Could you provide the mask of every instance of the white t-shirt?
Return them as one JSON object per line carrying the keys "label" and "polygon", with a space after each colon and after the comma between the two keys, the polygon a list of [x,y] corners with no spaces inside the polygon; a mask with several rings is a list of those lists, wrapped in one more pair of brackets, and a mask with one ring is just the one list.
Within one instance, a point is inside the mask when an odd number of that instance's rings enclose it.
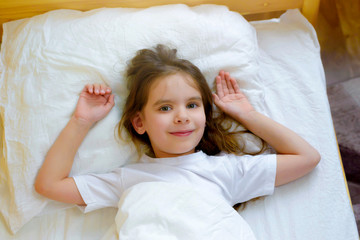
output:
{"label": "white t-shirt", "polygon": [[124,191],[137,184],[143,182],[152,182],[157,181],[182,183],[191,185],[196,189],[209,192],[221,196],[232,206],[238,203],[246,201],[256,197],[272,194],[274,190],[276,171],[276,154],[249,156],[251,155],[239,156],[222,153],[215,156],[209,156],[201,151],[195,153],[179,157],[171,158],[152,158],[145,155],[141,158],[139,163],[127,165],[105,174],[92,174],[77,176],[73,177],[81,195],[87,206],[82,209],[86,213],[100,208],[109,207],[117,207],[119,199]]}

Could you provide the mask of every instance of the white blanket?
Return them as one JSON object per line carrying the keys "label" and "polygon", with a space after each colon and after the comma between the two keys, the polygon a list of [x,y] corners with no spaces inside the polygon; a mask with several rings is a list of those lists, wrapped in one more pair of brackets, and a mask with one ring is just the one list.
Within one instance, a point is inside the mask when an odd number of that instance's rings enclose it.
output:
{"label": "white blanket", "polygon": [[112,226],[102,240],[111,240],[115,239],[128,240],[197,240],[202,239],[213,240],[217,239],[236,240],[256,240],[249,226],[237,212],[225,201],[217,196],[211,195],[196,191],[189,186],[181,186],[175,183],[150,182],[138,184],[126,191],[119,202],[119,210],[115,219],[116,223]]}

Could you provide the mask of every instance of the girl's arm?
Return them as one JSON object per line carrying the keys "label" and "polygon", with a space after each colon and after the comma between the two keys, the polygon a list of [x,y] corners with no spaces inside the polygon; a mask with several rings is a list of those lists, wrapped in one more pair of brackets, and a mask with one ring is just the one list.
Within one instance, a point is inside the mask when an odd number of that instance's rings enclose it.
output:
{"label": "girl's arm", "polygon": [[63,202],[83,205],[84,202],[79,192],[73,179],[68,176],[72,166],[75,155],[84,138],[93,124],[105,117],[114,105],[114,95],[111,94],[111,89],[103,85],[94,84],[90,84],[85,86],[80,95],[75,112],[52,146],[48,152],[35,180],[35,190],[40,194],[51,199]]}
{"label": "girl's arm", "polygon": [[315,149],[301,137],[289,129],[256,111],[249,102],[244,94],[241,92],[235,79],[230,76],[222,70],[216,78],[216,82],[217,94],[214,94],[214,100],[216,105],[227,114],[244,125],[249,130],[264,140],[277,151],[277,167],[275,183],[276,186],[282,185],[295,180],[309,173],[320,161],[320,156],[317,150]]}

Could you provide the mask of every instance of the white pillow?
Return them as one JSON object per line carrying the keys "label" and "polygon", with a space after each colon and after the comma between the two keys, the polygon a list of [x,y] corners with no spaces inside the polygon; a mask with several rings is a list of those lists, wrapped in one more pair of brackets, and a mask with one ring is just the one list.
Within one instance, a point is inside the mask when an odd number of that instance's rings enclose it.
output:
{"label": "white pillow", "polygon": [[80,92],[86,83],[105,83],[112,87],[116,96],[116,105],[107,117],[93,127],[81,146],[75,159],[71,174],[73,175],[91,172],[105,172],[135,159],[136,155],[132,145],[119,144],[115,138],[115,125],[120,121],[122,104],[127,93],[124,76],[127,61],[133,57],[137,50],[144,48],[150,48],[160,43],[177,48],[180,56],[191,61],[200,68],[211,85],[219,70],[231,71],[232,75],[241,81],[241,86],[249,96],[251,101],[259,108],[262,97],[262,91],[258,85],[257,66],[258,49],[255,30],[244,18],[222,6],[206,5],[190,8],[185,5],[167,5],[144,9],[103,8],[87,12],[71,10],[57,10],[31,18],[5,23],[1,52],[0,115],[4,129],[1,161],[0,210],[11,231],[16,232],[34,216],[69,206],[51,201],[37,194],[33,187],[34,180],[48,150],[73,113]]}

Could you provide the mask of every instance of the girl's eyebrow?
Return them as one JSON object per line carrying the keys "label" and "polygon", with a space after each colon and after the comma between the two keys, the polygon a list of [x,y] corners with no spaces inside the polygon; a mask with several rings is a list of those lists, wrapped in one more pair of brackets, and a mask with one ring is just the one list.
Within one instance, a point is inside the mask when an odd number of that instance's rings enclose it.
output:
{"label": "girl's eyebrow", "polygon": [[[166,103],[170,103],[175,102],[173,100],[169,99],[160,99],[158,100],[153,104],[154,106],[161,105]],[[188,99],[186,100],[189,101],[202,101],[202,97],[200,96],[194,96],[196,97],[191,97]]]}

